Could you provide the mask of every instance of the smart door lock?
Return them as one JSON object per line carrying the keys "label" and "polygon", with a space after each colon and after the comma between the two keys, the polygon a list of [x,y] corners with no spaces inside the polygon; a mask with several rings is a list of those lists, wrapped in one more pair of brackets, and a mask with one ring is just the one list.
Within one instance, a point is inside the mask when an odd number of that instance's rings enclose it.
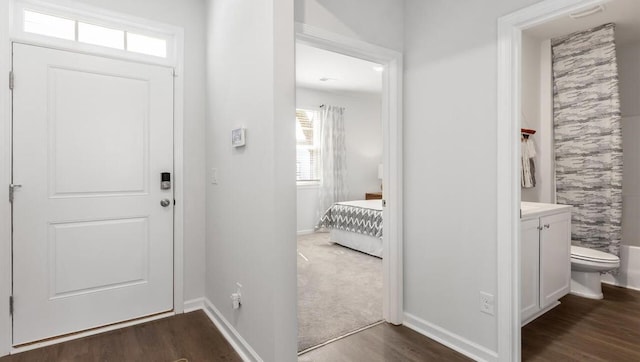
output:
{"label": "smart door lock", "polygon": [[162,172],[161,175],[161,182],[160,186],[161,190],[170,190],[171,188],[171,176],[170,172]]}

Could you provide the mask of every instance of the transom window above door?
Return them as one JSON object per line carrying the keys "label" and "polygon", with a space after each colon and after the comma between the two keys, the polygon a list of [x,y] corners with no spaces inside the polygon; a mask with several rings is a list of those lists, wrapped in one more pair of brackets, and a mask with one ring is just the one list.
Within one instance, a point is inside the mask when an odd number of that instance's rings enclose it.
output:
{"label": "transom window above door", "polygon": [[168,40],[134,33],[124,30],[111,28],[56,16],[50,15],[29,10],[24,10],[24,17],[23,28],[25,32],[74,41],[89,44],[134,52],[159,57],[166,58],[167,54],[167,41]]}
{"label": "transom window above door", "polygon": [[14,0],[12,39],[19,41],[24,40],[30,43],[50,45],[62,48],[75,49],[91,53],[100,53],[149,62],[169,65],[175,62],[176,48],[176,36],[181,36],[181,29],[172,29],[168,26],[134,18],[123,18],[117,15],[111,15],[105,12],[85,11],[75,8],[65,8],[56,4],[30,0]]}

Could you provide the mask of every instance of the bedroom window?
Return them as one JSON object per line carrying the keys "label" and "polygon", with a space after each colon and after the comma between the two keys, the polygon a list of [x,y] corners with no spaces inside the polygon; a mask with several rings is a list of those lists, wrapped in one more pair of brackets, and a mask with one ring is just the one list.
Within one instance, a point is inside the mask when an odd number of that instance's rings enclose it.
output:
{"label": "bedroom window", "polygon": [[297,142],[296,157],[297,182],[300,184],[319,182],[320,178],[320,121],[319,112],[311,110],[306,110],[298,109],[296,112],[296,138]]}

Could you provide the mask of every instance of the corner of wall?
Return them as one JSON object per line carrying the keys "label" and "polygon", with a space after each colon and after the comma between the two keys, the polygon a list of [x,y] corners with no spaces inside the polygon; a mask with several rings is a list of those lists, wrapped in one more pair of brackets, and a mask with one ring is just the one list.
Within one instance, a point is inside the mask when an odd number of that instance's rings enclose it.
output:
{"label": "corner of wall", "polygon": [[203,304],[202,308],[206,314],[225,338],[244,361],[254,361],[259,362],[263,361],[262,359],[251,346],[233,326],[208,299],[204,298],[202,299]]}
{"label": "corner of wall", "polygon": [[[0,197],[2,201],[0,209],[0,312],[0,356],[9,354],[11,349],[11,318],[9,314],[9,298],[11,291],[11,208],[8,202],[8,189],[7,185],[11,182],[11,165],[10,146],[11,136],[10,132],[11,118],[11,103],[10,92],[1,91],[0,96],[0,117],[2,121],[0,125],[0,148],[0,183],[6,186],[0,187]],[[9,1],[0,1],[0,73],[6,75],[11,68],[11,45],[9,35],[11,21]],[[8,77],[2,76],[0,80],[0,88],[8,90]]]}
{"label": "corner of wall", "polygon": [[454,350],[476,361],[498,361],[498,355],[497,353],[452,332],[419,318],[409,313],[405,313],[404,325],[409,328],[436,341],[437,342]]}

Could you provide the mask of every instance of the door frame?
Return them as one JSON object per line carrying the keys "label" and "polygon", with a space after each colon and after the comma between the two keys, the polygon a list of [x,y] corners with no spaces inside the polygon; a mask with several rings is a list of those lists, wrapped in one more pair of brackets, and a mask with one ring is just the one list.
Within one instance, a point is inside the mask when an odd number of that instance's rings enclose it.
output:
{"label": "door frame", "polygon": [[[12,68],[12,46],[14,42],[32,45],[49,47],[61,50],[84,53],[136,62],[146,62],[135,56],[117,55],[95,52],[88,48],[65,46],[55,42],[37,41],[30,39],[23,39],[13,33],[13,1],[0,1],[0,25],[0,90],[0,148],[0,356],[11,354],[25,349],[15,349],[12,345],[12,318],[9,314],[9,297],[12,293],[12,238],[11,205],[8,201],[9,193],[8,186],[11,182],[12,168],[12,94],[9,90],[9,73]],[[65,10],[70,13],[83,15],[100,14],[100,18],[115,24],[135,24],[143,28],[160,30],[175,37],[175,57],[169,63],[160,64],[174,69],[174,128],[173,132],[174,158],[174,218],[173,309],[169,314],[183,313],[184,309],[184,294],[183,290],[184,278],[184,160],[184,79],[183,75],[184,63],[184,32],[182,28],[150,20],[91,6],[75,4],[73,8],[64,8],[57,5],[57,10]],[[50,340],[35,346],[58,343],[64,340],[82,337],[95,332],[89,331],[61,339]],[[166,313],[157,316],[110,326],[108,330],[168,315]]]}
{"label": "door frame", "polygon": [[302,23],[296,23],[296,43],[303,44],[381,64],[385,68],[382,74],[382,110],[383,146],[383,181],[387,203],[384,209],[383,259],[383,319],[390,323],[398,325],[404,322],[403,302],[403,164],[402,141],[403,137],[402,126],[402,94],[403,66],[402,53],[324,30]]}
{"label": "door frame", "polygon": [[497,107],[498,111],[497,130],[497,259],[498,294],[497,306],[498,354],[500,361],[521,361],[520,278],[520,188],[520,134],[521,122],[522,32],[527,29],[576,12],[585,10],[606,3],[610,0],[545,0],[505,16],[498,18],[498,54],[497,72],[498,76]]}

